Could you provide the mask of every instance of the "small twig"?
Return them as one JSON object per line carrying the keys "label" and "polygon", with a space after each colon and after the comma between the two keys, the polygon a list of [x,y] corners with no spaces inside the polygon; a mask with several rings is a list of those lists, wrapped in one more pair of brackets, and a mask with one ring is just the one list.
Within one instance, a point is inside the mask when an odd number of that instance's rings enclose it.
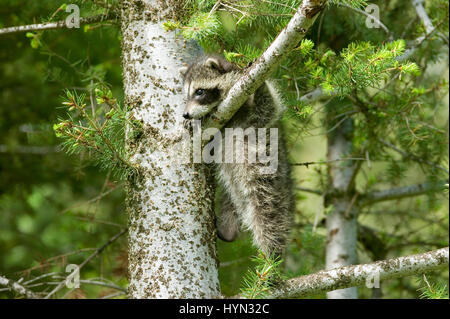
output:
{"label": "small twig", "polygon": [[[81,284],[93,285],[106,287],[121,291],[125,293],[127,293],[127,289],[124,288],[113,283],[95,280],[91,279],[87,280],[80,279],[79,282]],[[66,277],[64,276],[55,276],[54,279],[58,279],[60,280],[62,279],[65,283]],[[55,285],[60,283],[51,282],[47,284]]]}
{"label": "small twig", "polygon": [[300,187],[296,187],[296,190],[304,192],[306,192],[318,195],[320,196],[324,194],[323,193],[322,191],[308,188]]}
{"label": "small twig", "polygon": [[126,295],[127,293],[128,292],[124,292],[118,291],[120,292],[117,292],[101,297],[101,299],[108,299],[123,295]]}
{"label": "small twig", "polygon": [[117,189],[120,188],[126,184],[122,183],[121,183],[116,185],[107,191],[105,192],[100,193],[99,195],[89,200],[77,205],[72,206],[63,210],[60,214],[64,214],[70,210],[77,208],[83,205],[92,203],[98,201],[112,192]]}
{"label": "small twig", "polygon": [[36,299],[40,297],[37,294],[30,290],[26,288],[17,282],[2,276],[0,276],[0,285],[6,286],[10,288],[10,290],[12,290],[31,299]]}
{"label": "small twig", "polygon": [[350,212],[356,201],[359,195],[359,193],[355,193],[351,200],[351,201],[346,209],[345,213],[344,214],[345,217],[349,217],[350,216]]}
{"label": "small twig", "polygon": [[45,155],[51,153],[56,153],[60,151],[60,147],[56,146],[38,146],[18,145],[10,147],[7,145],[0,145],[0,153],[15,153],[24,154]]}
{"label": "small twig", "polygon": [[291,165],[296,166],[305,166],[308,168],[309,165],[324,164],[343,161],[366,161],[366,159],[364,158],[342,158],[340,159],[332,160],[313,162],[294,163],[291,163]]}
{"label": "small twig", "polygon": [[372,19],[384,30],[389,37],[390,42],[391,41],[393,40],[393,36],[390,30],[376,17],[358,8],[355,8],[345,4],[339,4],[339,6],[345,7],[350,9],[356,12]]}
{"label": "small twig", "polygon": [[404,116],[405,121],[407,125],[407,127],[409,131],[413,136],[415,138],[419,140],[423,140],[423,138],[418,137],[411,128],[409,122],[409,120],[407,116]]}
{"label": "small twig", "polygon": [[115,227],[122,228],[124,227],[124,225],[111,222],[103,220],[99,220],[94,218],[81,216],[73,216],[74,218],[78,220],[85,221],[92,223],[102,224]]}
{"label": "small twig", "polygon": [[[0,35],[19,33],[23,32],[38,31],[55,29],[62,28],[66,28],[66,20],[61,21],[44,23],[20,26],[16,26],[0,29]],[[106,15],[102,14],[80,19],[80,25],[84,24],[88,24],[100,22],[117,18],[115,14],[110,13]]]}
{"label": "small twig", "polygon": [[216,12],[217,10],[221,4],[221,0],[218,0],[213,7],[209,13],[207,18],[210,18],[211,15],[214,14],[215,10]]}
{"label": "small twig", "polygon": [[[127,232],[127,228],[125,228],[121,230],[121,231],[111,238],[104,244],[94,252],[85,260],[78,266],[79,271],[83,267],[94,258],[98,255],[108,246],[114,242],[120,237]],[[44,299],[48,299],[61,289],[63,288],[67,281],[63,280],[48,294],[46,295]]]}
{"label": "small twig", "polygon": [[73,255],[89,251],[95,250],[95,248],[85,248],[81,249],[64,254],[56,256],[53,257],[45,260],[45,262],[33,267],[17,272],[16,273],[26,274],[29,273],[34,270],[38,269],[42,269],[43,267],[51,265],[51,262],[56,261],[59,259],[63,259],[71,255]]}

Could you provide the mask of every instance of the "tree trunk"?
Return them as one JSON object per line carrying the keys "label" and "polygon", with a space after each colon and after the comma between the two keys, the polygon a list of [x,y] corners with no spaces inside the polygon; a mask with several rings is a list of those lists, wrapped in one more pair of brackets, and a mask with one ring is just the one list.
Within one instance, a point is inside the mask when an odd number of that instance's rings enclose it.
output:
{"label": "tree trunk", "polygon": [[[329,182],[327,194],[325,198],[325,207],[333,206],[330,213],[326,216],[327,234],[328,234],[326,252],[326,269],[331,269],[339,267],[351,265],[357,263],[357,208],[355,204],[354,179],[358,166],[352,160],[344,160],[346,161],[331,162],[328,171],[328,178]],[[353,127],[352,119],[348,118],[336,128],[332,129],[328,136],[328,145],[327,160],[332,161],[351,157],[353,149],[352,139]],[[332,299],[353,299],[357,298],[357,287],[350,287],[352,288],[341,289],[333,291],[327,293],[327,298]],[[335,112],[329,112],[334,116]]]}
{"label": "tree trunk", "polygon": [[127,193],[127,208],[129,215],[129,255],[128,260],[129,298],[212,298],[220,295],[216,254],[213,205],[214,191],[206,166],[178,163],[182,155],[180,140],[183,132],[182,117],[185,102],[178,70],[188,58],[188,53],[194,50],[173,32],[167,32],[162,29],[163,22],[181,16],[184,3],[178,0],[144,0],[140,1],[122,0],[122,56],[125,99],[130,118],[142,122],[142,131],[129,128],[127,134],[127,149],[131,156],[131,161],[139,166],[139,174],[129,182]]}

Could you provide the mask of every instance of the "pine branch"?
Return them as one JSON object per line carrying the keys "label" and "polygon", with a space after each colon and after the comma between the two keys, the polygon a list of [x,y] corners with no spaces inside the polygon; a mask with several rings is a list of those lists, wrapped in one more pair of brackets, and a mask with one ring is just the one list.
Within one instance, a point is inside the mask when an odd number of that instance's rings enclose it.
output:
{"label": "pine branch", "polygon": [[206,127],[212,127],[221,128],[236,112],[240,107],[256,90],[268,77],[282,60],[303,38],[324,6],[326,2],[325,0],[304,0],[288,24],[269,47],[259,58],[244,74],[230,90],[224,101],[218,106],[217,110],[206,122]]}
{"label": "pine branch", "polygon": [[321,271],[314,274],[299,277],[287,280],[281,283],[271,294],[271,298],[288,298],[312,295],[337,289],[359,286],[372,279],[376,276],[379,276],[379,281],[403,277],[411,275],[424,273],[436,270],[449,264],[449,247],[444,248],[424,253],[385,260],[367,264],[347,266],[334,269]]}
{"label": "pine branch", "polygon": [[20,284],[14,281],[9,279],[2,276],[0,276],[0,285],[2,285],[8,287],[12,290],[18,293],[18,294],[26,296],[26,297],[31,299],[35,299],[39,298],[37,294],[36,294],[30,290],[29,290]]}
{"label": "pine branch", "polygon": [[[38,24],[8,27],[6,28],[0,29],[0,36],[2,35],[18,33],[36,31],[49,30],[62,28],[66,28],[66,21],[62,19],[62,21],[42,23]],[[117,15],[114,13],[109,13],[105,15],[102,14],[84,18],[80,18],[80,25],[96,23],[116,19]]]}
{"label": "pine branch", "polygon": [[417,196],[425,194],[429,192],[440,191],[444,189],[447,184],[448,186],[448,181],[439,181],[437,182],[427,182],[419,184],[404,187],[400,187],[387,190],[377,191],[370,193],[364,195],[360,197],[359,204],[363,206],[379,202]]}

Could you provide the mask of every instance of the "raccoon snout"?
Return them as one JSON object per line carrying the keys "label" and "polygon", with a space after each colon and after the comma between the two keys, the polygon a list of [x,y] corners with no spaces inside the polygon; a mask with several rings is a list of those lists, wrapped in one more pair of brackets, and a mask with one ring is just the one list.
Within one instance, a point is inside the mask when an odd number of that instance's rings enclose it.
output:
{"label": "raccoon snout", "polygon": [[191,117],[189,113],[187,112],[183,114],[183,117],[186,119],[191,119]]}

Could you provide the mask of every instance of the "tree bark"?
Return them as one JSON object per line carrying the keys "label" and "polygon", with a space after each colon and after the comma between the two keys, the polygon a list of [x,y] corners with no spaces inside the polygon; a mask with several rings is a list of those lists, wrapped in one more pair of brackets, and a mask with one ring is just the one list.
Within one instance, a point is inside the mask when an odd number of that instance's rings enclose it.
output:
{"label": "tree bark", "polygon": [[185,164],[179,161],[183,154],[182,135],[183,131],[182,116],[185,103],[178,69],[189,59],[188,53],[197,51],[172,32],[165,32],[162,27],[163,22],[181,16],[184,3],[178,0],[144,0],[140,1],[122,0],[122,56],[125,99],[130,119],[142,122],[142,131],[137,130],[130,125],[127,134],[127,149],[131,156],[131,161],[139,166],[139,175],[130,179],[127,192],[127,208],[129,215],[129,298],[213,298],[220,295],[215,242],[214,214],[212,209],[214,190],[208,169],[202,165]]}
{"label": "tree bark", "polygon": [[[330,164],[328,168],[328,177],[329,183],[327,193],[325,197],[325,207],[332,207],[331,211],[326,218],[327,233],[328,235],[326,249],[326,269],[332,269],[357,263],[357,217],[358,213],[357,208],[354,187],[354,178],[359,164],[350,160]],[[350,158],[353,150],[352,136],[353,138],[353,122],[350,117],[337,128],[328,134],[328,142],[327,161],[333,161],[340,158]],[[327,293],[327,298],[332,299],[357,299],[357,287],[352,287],[333,291]],[[333,111],[328,113],[332,115]]]}

